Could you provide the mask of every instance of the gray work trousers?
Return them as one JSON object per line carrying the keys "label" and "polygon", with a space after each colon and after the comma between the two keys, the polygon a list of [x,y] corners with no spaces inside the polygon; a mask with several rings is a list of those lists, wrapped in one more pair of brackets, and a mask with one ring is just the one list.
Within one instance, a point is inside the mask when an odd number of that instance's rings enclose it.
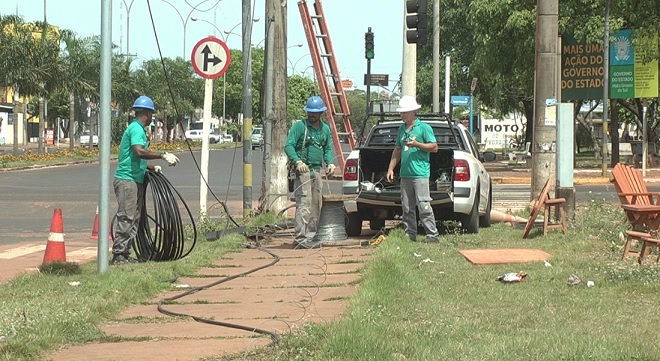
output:
{"label": "gray work trousers", "polygon": [[141,205],[143,201],[144,194],[142,185],[133,181],[114,178],[113,185],[118,204],[118,209],[116,215],[117,219],[114,231],[114,240],[112,250],[113,254],[129,255],[131,251],[131,241],[136,236],[141,213]]}
{"label": "gray work trousers", "polygon": [[432,199],[430,196],[429,182],[429,178],[402,178],[400,182],[402,210],[403,213],[402,218],[404,225],[405,232],[410,239],[415,239],[417,235],[417,218],[416,207],[419,207],[419,217],[426,232],[426,236],[437,238],[439,235],[435,221],[434,213],[430,203]]}
{"label": "gray work trousers", "polygon": [[295,231],[294,240],[299,243],[312,240],[317,230],[322,202],[322,181],[320,172],[311,168],[308,173],[297,174],[294,183],[294,194],[296,201],[295,224]]}

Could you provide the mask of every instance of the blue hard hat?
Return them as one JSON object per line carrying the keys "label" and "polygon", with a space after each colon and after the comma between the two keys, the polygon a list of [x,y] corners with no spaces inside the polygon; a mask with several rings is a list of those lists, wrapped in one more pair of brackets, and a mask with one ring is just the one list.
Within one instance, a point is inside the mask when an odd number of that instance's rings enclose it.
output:
{"label": "blue hard hat", "polygon": [[146,96],[139,96],[135,101],[132,107],[132,109],[142,108],[143,109],[147,109],[155,112],[155,108],[154,103],[151,98],[150,98]]}
{"label": "blue hard hat", "polygon": [[324,103],[321,97],[317,96],[313,96],[308,99],[306,107],[303,109],[307,112],[319,113],[327,110],[327,108]]}

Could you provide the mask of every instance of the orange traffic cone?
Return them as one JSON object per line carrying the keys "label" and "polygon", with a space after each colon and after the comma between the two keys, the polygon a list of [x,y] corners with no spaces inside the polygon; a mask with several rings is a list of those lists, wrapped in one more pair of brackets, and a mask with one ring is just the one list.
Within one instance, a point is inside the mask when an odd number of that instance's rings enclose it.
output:
{"label": "orange traffic cone", "polygon": [[90,239],[97,240],[98,238],[98,230],[99,224],[98,211],[98,207],[97,205],[96,212],[96,213],[93,225],[92,233]]}
{"label": "orange traffic cone", "polygon": [[502,223],[506,222],[513,223],[526,223],[527,219],[509,214],[499,211],[495,210],[491,210],[491,222],[496,223]]}
{"label": "orange traffic cone", "polygon": [[62,212],[60,208],[55,209],[51,225],[50,232],[44,256],[43,260],[43,264],[47,264],[55,262],[66,262],[66,257],[64,239],[62,216]]}
{"label": "orange traffic cone", "polygon": [[[95,240],[99,239],[98,238],[99,224],[98,207],[97,205],[96,212],[96,213],[93,225],[92,233],[90,239]],[[109,233],[108,239],[111,239],[111,234]]]}

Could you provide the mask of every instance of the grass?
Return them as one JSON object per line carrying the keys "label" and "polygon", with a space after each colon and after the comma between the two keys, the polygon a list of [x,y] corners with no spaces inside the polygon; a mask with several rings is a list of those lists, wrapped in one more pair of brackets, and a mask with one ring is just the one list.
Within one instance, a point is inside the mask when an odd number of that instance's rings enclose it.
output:
{"label": "grass", "polygon": [[[595,200],[578,211],[567,237],[555,230],[545,237],[536,229],[529,240],[521,240],[521,231],[499,224],[476,235],[447,234],[439,244],[410,243],[399,229],[390,234],[367,265],[358,292],[350,301],[343,319],[331,323],[307,326],[298,334],[285,336],[277,347],[254,355],[250,360],[659,360],[660,351],[654,338],[660,318],[655,306],[660,303],[660,267],[651,261],[640,266],[632,259],[620,260],[622,242],[618,233],[625,229],[625,218],[619,208]],[[521,264],[479,266],[470,264],[456,250],[465,248],[540,248],[551,254],[551,268],[540,262]],[[503,284],[496,281],[497,276],[518,270],[528,273],[526,281],[514,284]],[[566,285],[570,275],[579,276],[584,282],[576,286]],[[586,280],[594,281],[595,287],[585,287]],[[434,262],[419,262],[428,257]]]}
{"label": "grass", "polygon": [[[357,294],[350,299],[343,319],[333,322],[306,326],[294,335],[285,335],[275,348],[262,350],[250,356],[251,360],[596,360],[659,360],[660,353],[655,337],[660,316],[656,309],[660,301],[660,268],[652,256],[641,267],[632,259],[620,260],[622,242],[619,235],[626,227],[625,217],[618,206],[594,199],[578,208],[568,236],[554,230],[544,237],[539,229],[532,231],[529,239],[521,239],[522,231],[499,223],[474,235],[451,232],[444,235],[439,244],[410,243],[400,230],[393,231],[367,264]],[[214,242],[199,242],[189,257],[175,262],[151,263],[113,267],[104,275],[98,275],[96,263],[81,264],[79,272],[25,274],[0,287],[0,360],[40,360],[44,354],[63,345],[114,340],[98,330],[97,326],[112,319],[129,305],[142,304],[171,287],[165,281],[175,276],[193,275],[198,268],[210,266],[226,252],[239,249],[240,235],[231,235]],[[540,248],[552,255],[550,268],[540,262],[521,264],[478,266],[470,264],[457,251],[466,248]],[[516,284],[502,284],[495,280],[501,274],[520,271],[528,273],[527,280]],[[269,214],[248,223],[248,229],[278,221]],[[570,287],[566,282],[571,274],[580,277],[584,283]],[[586,280],[594,281],[595,287],[585,287]],[[210,229],[212,225],[204,223],[199,228]],[[434,262],[420,262],[427,257]],[[234,359],[244,359],[242,353]]]}

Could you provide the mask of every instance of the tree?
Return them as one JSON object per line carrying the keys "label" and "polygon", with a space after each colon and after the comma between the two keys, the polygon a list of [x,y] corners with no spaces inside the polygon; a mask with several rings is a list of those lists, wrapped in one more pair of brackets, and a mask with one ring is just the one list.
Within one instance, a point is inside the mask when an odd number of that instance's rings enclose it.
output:
{"label": "tree", "polygon": [[[32,24],[24,22],[20,16],[9,15],[5,16],[0,16],[0,67],[0,86],[11,86],[16,94],[20,92],[24,97],[37,96],[45,96],[55,87],[58,71],[59,35],[45,24],[41,23]],[[15,117],[14,130],[14,153],[18,152],[18,138],[17,134],[18,124],[17,117]],[[18,113],[17,105],[14,110],[14,114]]]}
{"label": "tree", "polygon": [[[60,84],[63,91],[68,92],[69,96],[69,119],[67,127],[67,132],[69,139],[69,149],[73,151],[75,135],[76,104],[79,104],[87,98],[98,99],[98,91],[100,82],[100,78],[99,74],[100,70],[100,51],[99,53],[100,45],[98,37],[92,37],[80,38],[73,31],[66,30],[62,32],[62,39],[65,46],[62,52],[62,70],[63,74]],[[84,123],[82,115],[79,113],[81,119],[78,124]],[[80,133],[83,127],[77,127]]]}

